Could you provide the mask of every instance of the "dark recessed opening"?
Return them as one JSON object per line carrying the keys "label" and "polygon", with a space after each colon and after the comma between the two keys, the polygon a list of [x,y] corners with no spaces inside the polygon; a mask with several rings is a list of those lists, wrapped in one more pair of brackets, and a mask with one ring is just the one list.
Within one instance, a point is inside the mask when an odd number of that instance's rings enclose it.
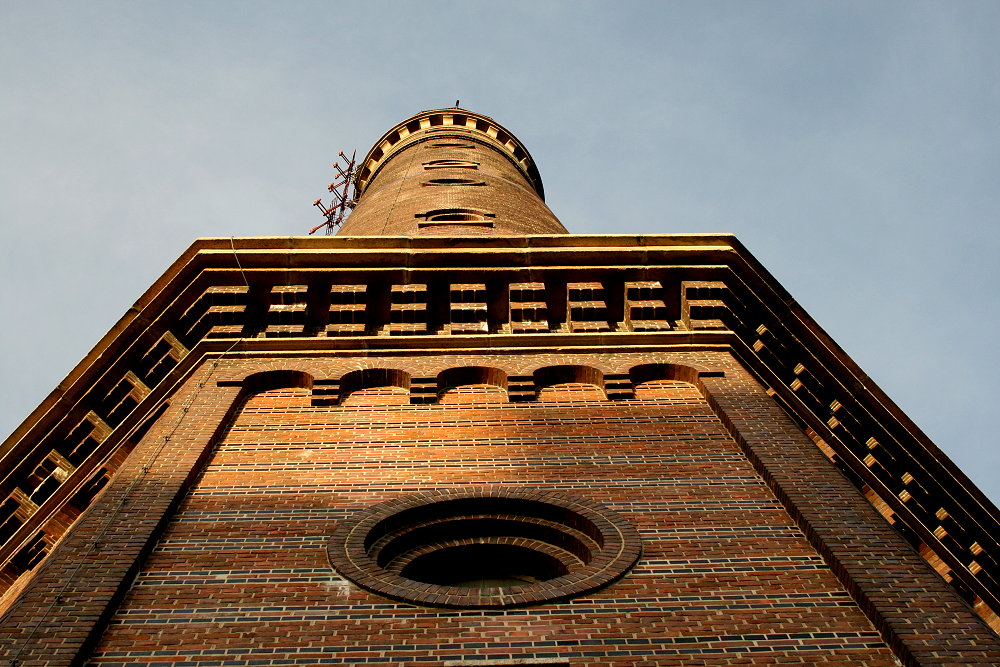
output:
{"label": "dark recessed opening", "polygon": [[378,554],[376,560],[380,566],[391,569],[394,561],[412,558],[411,554],[452,542],[466,540],[485,542],[493,542],[504,539],[518,539],[531,542],[564,554],[565,561],[570,564],[590,562],[592,555],[592,548],[584,534],[574,530],[565,524],[499,516],[474,516],[459,518],[445,518],[428,521],[425,525],[389,532],[387,527],[376,527],[376,531],[386,530],[388,535],[374,544]]}
{"label": "dark recessed opening", "polygon": [[437,186],[486,186],[485,182],[471,179],[453,178],[440,178],[438,179],[430,179],[422,184],[424,185]]}
{"label": "dark recessed opening", "polygon": [[479,163],[471,161],[452,159],[442,159],[440,160],[433,160],[422,164],[425,170],[448,169],[478,169]]}
{"label": "dark recessed opening", "polygon": [[441,214],[427,219],[430,221],[444,222],[451,221],[483,221],[484,216],[473,213],[449,213],[447,214]]}
{"label": "dark recessed opening", "polygon": [[627,523],[601,506],[561,494],[531,490],[502,489],[482,491],[426,492],[385,502],[340,525],[331,540],[329,551],[331,562],[343,575],[370,590],[412,602],[465,607],[499,607],[527,604],[574,595],[606,584],[623,574],[639,557],[639,537]]}
{"label": "dark recessed opening", "polygon": [[381,520],[368,533],[364,544],[365,550],[371,550],[377,542],[386,543],[386,538],[391,534],[405,530],[410,531],[446,521],[450,523],[473,517],[479,518],[503,515],[506,520],[522,522],[547,523],[566,527],[582,534],[602,547],[605,540],[602,533],[592,520],[566,507],[524,498],[496,498],[488,497],[461,497],[401,510]]}
{"label": "dark recessed opening", "polygon": [[488,222],[496,217],[496,214],[476,209],[456,208],[448,209],[437,209],[421,213],[415,214],[415,218],[421,218],[428,222]]}
{"label": "dark recessed opening", "polygon": [[441,549],[416,558],[402,570],[401,575],[418,582],[463,588],[504,588],[546,581],[567,574],[568,568],[556,558],[529,548],[508,544],[470,544]]}

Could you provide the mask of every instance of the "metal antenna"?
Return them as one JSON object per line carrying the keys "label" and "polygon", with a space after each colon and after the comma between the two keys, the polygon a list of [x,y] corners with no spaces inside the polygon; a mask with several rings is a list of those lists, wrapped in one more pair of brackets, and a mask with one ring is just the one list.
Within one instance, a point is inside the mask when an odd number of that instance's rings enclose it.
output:
{"label": "metal antenna", "polygon": [[338,159],[333,165],[337,172],[336,180],[328,185],[328,191],[332,193],[333,197],[328,205],[324,205],[321,198],[314,201],[313,205],[319,209],[325,218],[325,222],[311,229],[308,234],[313,234],[321,228],[325,228],[325,234],[330,235],[334,233],[334,228],[340,226],[349,214],[349,209],[353,210],[355,203],[355,199],[349,196],[349,189],[352,184],[356,184],[356,149],[349,159],[342,150],[338,154]]}

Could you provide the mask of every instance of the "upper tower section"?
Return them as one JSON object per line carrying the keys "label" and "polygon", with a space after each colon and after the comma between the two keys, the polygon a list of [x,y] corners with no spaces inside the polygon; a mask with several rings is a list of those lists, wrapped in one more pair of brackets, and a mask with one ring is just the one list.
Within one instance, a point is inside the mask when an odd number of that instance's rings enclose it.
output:
{"label": "upper tower section", "polygon": [[381,137],[358,167],[356,184],[357,206],[338,232],[338,236],[415,236],[564,234],[568,232],[545,204],[542,183],[533,159],[521,143],[508,131],[489,117],[457,108],[422,111],[398,124]]}

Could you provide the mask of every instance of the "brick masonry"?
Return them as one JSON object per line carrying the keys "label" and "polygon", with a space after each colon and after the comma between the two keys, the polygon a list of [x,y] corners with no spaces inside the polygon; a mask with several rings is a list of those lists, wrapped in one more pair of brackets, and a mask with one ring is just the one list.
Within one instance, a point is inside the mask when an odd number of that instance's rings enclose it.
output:
{"label": "brick masonry", "polygon": [[[434,350],[505,351],[510,355],[531,349],[731,350],[894,527],[997,631],[1000,602],[1000,513],[974,486],[810,320],[732,237],[578,237],[561,235],[527,237],[205,239],[194,245],[0,448],[0,612],[7,607],[40,562],[101,490],[168,400],[176,384],[203,356],[237,348],[242,354],[365,354],[378,349],[427,354]],[[524,399],[535,378],[511,377],[511,400]],[[336,397],[338,380],[326,378],[314,392]],[[436,389],[435,377],[412,389],[417,394]],[[617,396],[623,378],[610,378],[608,391]]]}
{"label": "brick masonry", "polygon": [[[388,131],[361,162],[355,181],[358,205],[335,238],[200,239],[167,270],[0,449],[0,656],[15,665],[488,664],[1000,664],[1000,512],[885,396],[734,238],[724,235],[570,236],[544,203],[539,171],[523,145],[490,118],[455,108],[420,112]],[[382,501],[470,488],[607,507],[639,530],[644,550],[635,568],[600,589],[568,587],[581,571],[547,579],[504,608],[518,588],[475,596],[393,579],[385,599],[342,578],[328,560],[329,535]],[[487,609],[427,607],[395,601],[412,584],[411,600],[454,605],[474,598]],[[573,551],[550,548],[549,574],[573,562]],[[559,526],[501,538],[515,541],[574,527],[544,512]],[[599,573],[610,558],[603,551],[586,565]]]}
{"label": "brick masonry", "polygon": [[492,119],[460,109],[445,109],[421,113],[397,125],[380,139],[359,166],[357,207],[337,233],[341,236],[431,236],[565,234],[566,230],[544,202],[540,177],[531,157],[517,139]]}
{"label": "brick masonry", "polygon": [[[831,664],[995,664],[1000,658],[996,637],[879,515],[730,355],[710,352],[694,354],[555,354],[226,360],[201,367],[138,446],[104,493],[50,556],[0,627],[6,656],[31,664],[164,664],[431,664],[486,658],[552,660],[555,664],[624,665],[791,663]],[[444,610],[397,603],[354,587],[331,569],[325,553],[327,539],[340,520],[408,490],[506,484],[576,494],[622,513],[642,534],[644,553],[633,571],[601,591],[566,601],[508,610]],[[617,377],[650,362],[679,364],[669,379],[636,385],[634,396],[609,400],[612,390],[579,381],[542,388],[535,400],[512,403],[499,387],[477,385],[447,392],[436,402],[412,404],[413,390],[451,367],[499,368],[509,377],[544,376],[538,369],[571,365],[593,369],[592,377]],[[323,405],[308,386],[364,368],[394,369],[409,377],[410,387],[358,388],[336,405]],[[241,379],[271,370],[273,381],[251,382],[254,393],[244,404],[239,398]]]}

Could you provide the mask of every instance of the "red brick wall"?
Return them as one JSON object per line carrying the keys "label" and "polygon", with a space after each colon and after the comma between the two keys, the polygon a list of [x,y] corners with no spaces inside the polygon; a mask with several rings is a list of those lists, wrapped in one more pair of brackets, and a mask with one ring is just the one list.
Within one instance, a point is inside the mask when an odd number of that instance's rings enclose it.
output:
{"label": "red brick wall", "polygon": [[[337,407],[309,407],[309,390],[273,390],[248,401],[154,552],[95,653],[94,664],[142,663],[165,660],[236,660],[235,664],[278,664],[282,661],[391,664],[475,658],[561,658],[576,664],[738,664],[756,656],[768,662],[895,665],[891,652],[764,484],[694,386],[679,382],[660,382],[638,388],[636,400],[611,402],[591,385],[564,385],[543,390],[537,403],[496,402],[496,393],[446,395],[442,405],[401,405],[405,389],[369,390]],[[338,521],[373,504],[415,489],[504,484],[570,492],[597,501],[627,516],[643,536],[645,552],[633,572],[600,592],[565,602],[512,610],[460,611],[416,607],[382,598],[347,583],[330,570],[324,545]]]}
{"label": "red brick wall", "polygon": [[[550,660],[555,664],[897,664],[887,645],[904,664],[994,664],[1000,662],[998,639],[878,514],[730,355],[722,353],[497,354],[485,355],[224,359],[196,371],[94,504],[39,567],[30,585],[0,622],[0,658],[38,665],[97,664],[448,664],[478,658]],[[507,610],[452,610],[412,606],[372,595],[341,579],[327,564],[326,540],[339,521],[375,503],[416,489],[457,487],[483,483],[527,486],[580,495],[622,513],[641,531],[645,550],[635,570],[603,590],[564,602]],[[423,400],[441,370],[468,365],[499,367],[518,379],[520,395],[535,370],[557,364],[585,364],[603,372],[614,401],[599,390],[577,386],[542,389],[537,401],[509,403],[495,392],[458,391],[433,404],[409,404],[404,389],[361,390],[335,406],[313,407],[307,389],[276,389],[252,397],[230,428],[218,430],[233,407],[242,379],[262,371],[286,370],[285,383],[300,387],[315,379],[313,400],[327,401],[338,378],[360,368],[395,368],[410,375],[410,396]],[[631,367],[655,361],[687,365],[674,375],[702,386],[671,382],[638,388],[633,399],[622,387]]]}

